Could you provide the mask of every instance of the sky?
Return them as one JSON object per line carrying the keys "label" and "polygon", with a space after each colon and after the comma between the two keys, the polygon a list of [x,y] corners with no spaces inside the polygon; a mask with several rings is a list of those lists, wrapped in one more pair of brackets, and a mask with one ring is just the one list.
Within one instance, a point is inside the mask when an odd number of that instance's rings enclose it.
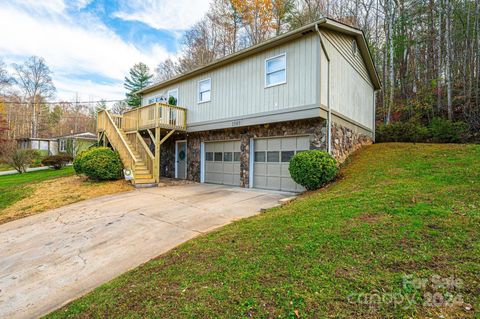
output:
{"label": "sky", "polygon": [[77,95],[80,101],[90,101],[103,99],[112,100],[124,98],[123,80],[129,69],[137,62],[146,63],[152,71],[156,65],[166,58],[178,55],[181,49],[181,43],[184,32],[202,17],[208,9],[209,0],[127,0],[121,1],[97,0],[0,0],[0,57],[9,67],[13,63],[22,63],[30,56],[35,55],[43,57],[53,73],[53,81],[57,89],[56,100],[73,101]]}

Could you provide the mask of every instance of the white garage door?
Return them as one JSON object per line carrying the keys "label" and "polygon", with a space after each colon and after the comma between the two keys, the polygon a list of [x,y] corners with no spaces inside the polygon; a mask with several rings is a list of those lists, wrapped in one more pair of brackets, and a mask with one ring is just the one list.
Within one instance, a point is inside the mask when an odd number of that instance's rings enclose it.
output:
{"label": "white garage door", "polygon": [[290,158],[294,156],[297,152],[308,150],[310,149],[310,138],[307,136],[301,136],[299,137],[285,137],[279,138],[257,139],[254,142],[254,159],[253,186],[256,188],[287,191],[302,191],[305,189],[294,182],[291,177],[288,169]]}
{"label": "white garage door", "polygon": [[209,142],[205,143],[205,182],[210,183],[240,186],[240,141],[227,141],[225,142]]}

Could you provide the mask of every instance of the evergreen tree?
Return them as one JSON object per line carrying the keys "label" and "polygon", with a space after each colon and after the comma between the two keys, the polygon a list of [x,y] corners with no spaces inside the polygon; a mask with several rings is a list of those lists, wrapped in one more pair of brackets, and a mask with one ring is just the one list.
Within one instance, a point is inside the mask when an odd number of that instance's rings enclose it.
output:
{"label": "evergreen tree", "polygon": [[151,80],[153,76],[150,72],[148,66],[141,62],[136,64],[131,68],[129,72],[129,76],[125,77],[124,86],[128,91],[126,94],[126,100],[128,105],[134,108],[141,105],[141,99],[135,92],[142,89],[151,84]]}

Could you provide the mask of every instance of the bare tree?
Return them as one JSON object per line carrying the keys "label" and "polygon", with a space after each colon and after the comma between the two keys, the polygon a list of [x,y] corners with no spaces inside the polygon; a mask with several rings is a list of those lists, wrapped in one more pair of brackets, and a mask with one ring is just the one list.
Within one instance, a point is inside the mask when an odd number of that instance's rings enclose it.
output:
{"label": "bare tree", "polygon": [[33,56],[22,64],[13,64],[16,74],[16,81],[20,87],[24,94],[25,99],[32,109],[32,128],[31,137],[37,137],[38,133],[38,115],[40,111],[40,104],[45,100],[53,97],[56,91],[55,87],[52,80],[52,72],[46,64],[44,58]]}

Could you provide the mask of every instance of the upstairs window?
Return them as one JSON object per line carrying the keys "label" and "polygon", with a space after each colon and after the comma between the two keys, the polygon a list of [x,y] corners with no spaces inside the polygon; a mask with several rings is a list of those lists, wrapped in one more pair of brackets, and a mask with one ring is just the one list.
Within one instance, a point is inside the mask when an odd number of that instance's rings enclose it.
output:
{"label": "upstairs window", "polygon": [[198,84],[198,103],[200,103],[207,102],[211,100],[211,79],[204,79],[206,80],[199,81]]}
{"label": "upstairs window", "polygon": [[265,86],[268,87],[286,83],[286,53],[269,59],[265,60]]}

